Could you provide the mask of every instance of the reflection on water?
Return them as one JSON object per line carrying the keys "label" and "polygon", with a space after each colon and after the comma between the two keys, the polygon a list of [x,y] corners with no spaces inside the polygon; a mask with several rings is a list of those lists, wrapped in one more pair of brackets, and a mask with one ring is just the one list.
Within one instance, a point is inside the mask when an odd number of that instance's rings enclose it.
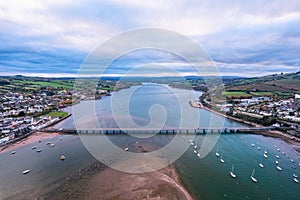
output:
{"label": "reflection on water", "polygon": [[[201,159],[193,152],[195,148],[191,146],[183,156],[175,163],[182,180],[189,190],[199,199],[299,199],[300,184],[293,182],[293,172],[300,177],[299,156],[292,148],[280,139],[270,138],[258,135],[238,134],[225,134],[220,137],[216,146],[205,158]],[[95,160],[83,146],[78,136],[69,135],[60,140],[54,136],[50,141],[56,144],[52,149],[45,141],[23,146],[13,155],[9,152],[0,154],[0,199],[34,199],[38,193],[42,193],[52,189],[58,183],[87,166]],[[151,121],[147,111],[152,104],[162,104],[169,114],[165,124],[171,127],[178,126],[179,119],[177,115],[180,110],[176,109],[178,101],[163,87],[155,84],[141,87],[130,100],[130,112],[135,123],[142,126],[146,125]],[[120,136],[110,136],[110,140],[122,149],[129,147],[130,151],[136,152],[147,151],[147,147],[160,147],[165,145],[171,140],[173,136],[158,135],[154,137],[144,139],[118,135]],[[105,127],[117,127],[111,115],[111,97],[105,97],[95,103],[97,120]],[[200,126],[207,126],[212,116],[223,119],[205,110],[192,109],[186,101],[183,108],[192,112],[197,110],[200,120]],[[89,101],[84,101],[74,106],[82,110],[81,122],[87,126],[94,127],[97,122],[90,120],[88,107]],[[75,127],[72,118],[68,119],[56,125],[56,128],[64,127],[69,128]],[[224,122],[226,127],[242,126],[240,124],[227,119]],[[194,139],[195,145],[201,146],[204,136],[200,135]],[[259,183],[253,183],[250,178],[253,169],[255,169],[255,176]],[[233,164],[237,178],[233,179],[229,174]],[[38,154],[30,148],[35,145],[43,151]],[[221,163],[220,158],[214,154],[218,150],[225,162]],[[275,160],[278,160],[282,171],[276,169]],[[31,169],[30,173],[26,175],[21,174],[24,169]],[[62,153],[66,156],[66,160],[62,162],[59,158]],[[130,92],[131,88],[123,90],[122,96]],[[263,157],[264,151],[268,151],[268,158]],[[264,168],[258,167],[260,162],[264,164]],[[115,97],[120,98],[118,91]],[[184,94],[184,90],[176,89]],[[290,162],[291,157],[296,163]],[[71,107],[65,109],[71,112]],[[279,155],[279,160],[274,156]]]}

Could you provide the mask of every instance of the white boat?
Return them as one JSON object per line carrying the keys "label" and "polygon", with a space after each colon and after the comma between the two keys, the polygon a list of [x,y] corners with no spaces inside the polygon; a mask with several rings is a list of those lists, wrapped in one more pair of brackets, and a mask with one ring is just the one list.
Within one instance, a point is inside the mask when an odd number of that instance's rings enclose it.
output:
{"label": "white boat", "polygon": [[259,147],[256,148],[259,150],[261,150],[261,148]]}
{"label": "white boat", "polygon": [[37,148],[37,146],[33,146],[32,148],[33,150]]}
{"label": "white boat", "polygon": [[222,157],[221,155],[220,162],[223,163],[225,162]]}
{"label": "white boat", "polygon": [[294,163],[296,162],[292,159],[289,160],[293,163]]}
{"label": "white boat", "polygon": [[259,181],[254,177],[255,173],[255,172],[254,168],[250,177],[253,182],[256,183]]}
{"label": "white boat", "polygon": [[234,165],[232,165],[232,171],[231,169],[230,174],[232,178],[236,178],[236,174],[234,172]]}
{"label": "white boat", "polygon": [[28,168],[27,170],[25,170],[21,173],[25,174],[28,174],[30,171]]}
{"label": "white boat", "polygon": [[265,149],[264,154],[268,154],[268,153]]}
{"label": "white boat", "polygon": [[253,143],[250,145],[253,147],[255,147],[255,144]]}
{"label": "white boat", "polygon": [[50,147],[54,147],[56,145],[52,143],[51,145],[50,143]]}
{"label": "white boat", "polygon": [[197,149],[197,145],[195,145],[194,148]]}
{"label": "white boat", "polygon": [[274,156],[278,159],[279,159],[279,155]]}
{"label": "white boat", "polygon": [[16,152],[17,151],[12,151],[11,154],[15,154]]}
{"label": "white boat", "polygon": [[275,164],[279,164],[279,161],[275,160]]}
{"label": "white boat", "polygon": [[130,149],[127,147],[123,150],[128,151]]}
{"label": "white boat", "polygon": [[294,174],[293,175],[294,178],[298,178],[298,175]]}
{"label": "white boat", "polygon": [[64,138],[60,137],[59,140],[62,140]]}
{"label": "white boat", "polygon": [[218,158],[220,155],[218,151],[218,148],[215,154]]}
{"label": "white boat", "polygon": [[280,152],[280,149],[278,147],[277,151]]}
{"label": "white boat", "polygon": [[193,142],[189,143],[192,145],[190,146],[194,146],[194,143]]}
{"label": "white boat", "polygon": [[259,166],[262,168],[264,168],[264,165],[261,163],[259,163]]}
{"label": "white boat", "polygon": [[201,154],[197,153],[197,156],[200,157],[200,155]]}
{"label": "white boat", "polygon": [[63,155],[61,155],[60,158],[60,160],[63,160],[61,161],[65,160],[65,156]]}
{"label": "white boat", "polygon": [[277,170],[282,171],[282,168],[278,165],[276,166]]}
{"label": "white boat", "polygon": [[48,142],[47,141],[47,145],[50,145],[52,143]]}
{"label": "white boat", "polygon": [[39,152],[38,153],[42,151],[42,149],[39,149],[35,152]]}
{"label": "white boat", "polygon": [[295,183],[299,183],[299,180],[297,178],[293,178],[293,179]]}
{"label": "white boat", "polygon": [[282,152],[283,155],[285,155],[285,152]]}
{"label": "white boat", "polygon": [[268,158],[268,155],[266,154],[262,155],[266,158]]}

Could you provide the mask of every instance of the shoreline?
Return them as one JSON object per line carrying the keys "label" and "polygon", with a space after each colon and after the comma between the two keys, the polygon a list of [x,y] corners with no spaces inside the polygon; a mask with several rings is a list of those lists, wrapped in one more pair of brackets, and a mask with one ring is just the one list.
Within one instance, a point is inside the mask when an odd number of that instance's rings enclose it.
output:
{"label": "shoreline", "polygon": [[[171,199],[178,200],[193,200],[193,198],[189,192],[184,186],[181,181],[178,173],[174,164],[171,164],[159,170],[145,173],[129,173],[116,170],[107,166],[96,160],[87,167],[88,168],[81,169],[70,177],[68,177],[61,183],[53,187],[50,192],[41,195],[40,198],[49,199],[80,199],[84,200],[99,199],[152,199],[167,200]],[[142,149],[152,148],[151,146],[145,145]]]}
{"label": "shoreline", "polygon": [[[248,133],[251,134],[262,135],[268,137],[280,138],[281,139],[292,146],[296,151],[300,153],[300,138],[287,134],[277,130],[269,130],[271,131],[255,132]],[[247,121],[236,118],[211,109],[206,106],[203,105],[200,109],[204,109],[218,115],[235,121],[241,123],[251,126],[259,128],[259,127],[263,127],[262,125]]]}
{"label": "shoreline", "polygon": [[15,151],[20,148],[26,145],[31,144],[35,142],[41,141],[41,142],[46,139],[51,139],[51,138],[56,136],[60,134],[58,133],[48,133],[37,131],[36,131],[32,133],[23,138],[21,138],[17,141],[15,141],[0,149],[0,154],[6,152],[11,151]]}

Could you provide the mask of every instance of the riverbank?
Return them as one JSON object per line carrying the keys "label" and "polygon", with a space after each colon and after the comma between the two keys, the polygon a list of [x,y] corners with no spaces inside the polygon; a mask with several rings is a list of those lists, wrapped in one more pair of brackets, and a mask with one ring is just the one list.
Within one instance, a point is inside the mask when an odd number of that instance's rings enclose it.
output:
{"label": "riverbank", "polygon": [[[281,138],[281,139],[290,144],[291,144],[296,151],[300,152],[300,138],[295,137],[291,135],[287,134],[277,130],[269,130],[271,131],[257,132],[251,132],[251,134],[257,134],[269,137]],[[231,116],[225,115],[225,114],[211,109],[206,106],[202,105],[204,106],[202,108],[207,110],[213,113],[218,115],[235,121],[241,123],[254,127],[259,128],[259,127],[263,127],[262,125],[247,121],[236,118]]]}
{"label": "riverbank", "polygon": [[0,149],[0,154],[9,151],[15,151],[19,148],[28,144],[29,144],[40,141],[42,142],[46,140],[50,139],[53,137],[58,135],[58,133],[48,133],[36,131],[26,137],[19,140],[13,143],[8,144]]}
{"label": "riverbank", "polygon": [[[172,164],[160,170],[146,173],[129,173],[120,171],[107,167],[99,161],[96,161],[86,168],[79,170],[78,173],[66,178],[64,182],[57,187],[53,186],[52,191],[39,197],[42,199],[78,199],[82,200],[103,199],[152,199],[167,200],[171,199],[178,200],[191,200],[193,199],[187,190],[182,185],[174,165]],[[150,146],[145,145],[140,149],[146,149]]]}

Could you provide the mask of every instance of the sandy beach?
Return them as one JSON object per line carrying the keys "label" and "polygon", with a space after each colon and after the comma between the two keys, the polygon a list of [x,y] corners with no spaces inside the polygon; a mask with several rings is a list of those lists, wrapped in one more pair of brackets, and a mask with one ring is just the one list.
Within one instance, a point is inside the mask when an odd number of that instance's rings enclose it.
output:
{"label": "sandy beach", "polygon": [[19,148],[25,145],[40,141],[42,142],[51,138],[58,135],[58,133],[52,133],[38,132],[39,131],[35,132],[29,136],[20,140],[20,141],[12,143],[13,144],[9,144],[5,147],[2,147],[0,151],[0,153],[6,152],[9,151],[15,151]]}
{"label": "sandy beach", "polygon": [[96,162],[87,169],[81,171],[76,175],[71,178],[68,178],[63,185],[49,193],[39,198],[40,199],[80,199],[84,200],[103,199],[140,199],[163,200],[191,200],[193,199],[184,187],[179,183],[177,174],[175,168],[171,165],[161,170],[142,174],[135,174],[122,172],[109,168],[98,162]]}

